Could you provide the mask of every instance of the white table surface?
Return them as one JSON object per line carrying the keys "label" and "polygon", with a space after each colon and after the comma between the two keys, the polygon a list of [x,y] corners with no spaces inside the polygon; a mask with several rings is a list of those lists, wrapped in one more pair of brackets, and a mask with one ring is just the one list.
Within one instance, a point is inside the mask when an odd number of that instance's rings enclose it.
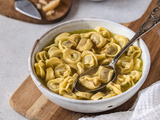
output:
{"label": "white table surface", "polygon": [[103,19],[107,19],[113,21],[121,23],[129,22],[138,19],[144,12],[147,8],[151,0],[105,0],[102,2],[91,2],[88,0],[72,0],[72,7],[69,13],[66,18],[59,22],[58,23],[46,25],[34,24],[23,22],[2,16],[0,14],[0,71],[0,120],[26,120],[26,118],[22,116],[17,113],[10,107],[9,102],[11,96],[14,92],[21,84],[29,74],[28,69],[28,57],[32,47],[36,39],[40,38],[43,34],[54,26],[62,22],[75,19],[94,17]]}

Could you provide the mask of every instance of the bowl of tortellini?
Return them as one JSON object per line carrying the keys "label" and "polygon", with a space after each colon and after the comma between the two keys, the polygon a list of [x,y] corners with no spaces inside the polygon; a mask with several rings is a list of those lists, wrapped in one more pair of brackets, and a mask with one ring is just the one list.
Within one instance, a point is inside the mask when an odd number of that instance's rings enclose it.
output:
{"label": "bowl of tortellini", "polygon": [[88,92],[75,91],[74,89],[75,83],[78,77],[86,71],[94,67],[99,66],[97,72],[92,75],[81,76],[83,77],[79,80],[82,86],[92,90],[98,88],[102,84],[107,82],[110,71],[101,65],[109,64],[116,55],[127,43],[135,34],[133,31],[122,25],[111,21],[98,19],[93,19],[85,19],[68,21],[58,25],[54,27],[46,33],[39,39],[35,43],[29,57],[29,68],[30,74],[35,84],[42,93],[50,100],[56,104],[60,106],[69,110],[84,113],[93,113],[100,112],[112,109],[121,105],[131,98],[140,88],[145,81],[150,69],[150,56],[149,51],[145,43],[140,39],[131,46],[129,48],[120,58],[116,64],[116,78],[111,82],[103,89],[94,93]]}

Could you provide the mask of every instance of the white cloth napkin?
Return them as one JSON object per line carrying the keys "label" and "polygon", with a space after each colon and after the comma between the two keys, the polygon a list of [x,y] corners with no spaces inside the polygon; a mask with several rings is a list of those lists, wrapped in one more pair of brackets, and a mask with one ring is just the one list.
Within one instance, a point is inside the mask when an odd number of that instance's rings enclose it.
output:
{"label": "white cloth napkin", "polygon": [[160,120],[160,81],[157,82],[153,84],[149,87],[139,92],[138,97],[132,108],[128,111],[123,112],[119,112],[108,114],[101,115],[93,117],[85,117],[78,119],[81,120]]}

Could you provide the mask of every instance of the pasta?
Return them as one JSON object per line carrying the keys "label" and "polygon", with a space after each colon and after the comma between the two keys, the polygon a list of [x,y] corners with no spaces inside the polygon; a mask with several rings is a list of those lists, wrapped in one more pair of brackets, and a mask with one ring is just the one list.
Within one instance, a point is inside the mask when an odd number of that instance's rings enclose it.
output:
{"label": "pasta", "polygon": [[102,83],[106,83],[110,81],[113,73],[113,70],[111,70],[102,66],[100,66],[95,74],[92,75],[94,76],[86,75],[85,75],[79,78],[80,83],[84,86],[89,89],[94,89],[98,88],[101,84]]}
{"label": "pasta", "polygon": [[106,43],[106,39],[99,33],[93,33],[90,38],[97,48],[99,48],[103,47]]}
{"label": "pasta", "polygon": [[55,57],[60,58],[62,58],[62,54],[61,50],[60,50],[56,47],[52,47],[50,48],[49,48],[48,52],[49,58]]}
{"label": "pasta", "polygon": [[98,65],[98,61],[96,55],[90,51],[86,51],[88,50],[82,52],[82,63],[86,66],[84,67],[90,68],[94,66],[97,66]]}
{"label": "pasta", "polygon": [[76,63],[80,61],[81,59],[81,53],[77,51],[72,49],[67,48],[62,51],[63,53],[63,58],[66,58],[63,60],[67,63],[75,64]]}
{"label": "pasta", "polygon": [[105,53],[107,57],[115,57],[117,54],[121,49],[121,48],[118,44],[114,43],[108,43],[104,48],[103,52]]}
{"label": "pasta", "polygon": [[[116,69],[117,75],[115,80],[111,82],[110,81],[112,78],[113,70],[103,67],[103,65],[108,65],[117,54],[128,42],[128,38],[123,36],[114,34],[110,32],[110,31],[103,27],[98,27],[93,30],[87,30],[79,32],[78,31],[67,33],[63,33],[54,38],[52,45],[47,46],[41,51],[36,54],[35,59],[35,70],[37,75],[51,91],[68,98],[74,99],[89,100],[95,100],[106,99],[120,94],[124,92],[136,84],[140,78],[142,74],[142,68],[143,62],[141,58],[142,51],[139,47],[135,46],[130,46],[128,50],[122,55],[116,64]],[[109,82],[104,90],[94,93],[75,91],[73,91],[74,86],[78,76],[82,74],[87,70],[91,68],[98,66],[98,70],[91,75],[84,75],[79,78],[79,82],[80,82],[82,86],[92,90],[97,88],[103,84]]]}
{"label": "pasta", "polygon": [[[125,36],[115,35],[114,39],[117,41],[122,48],[128,43],[128,38],[124,37]],[[134,47],[135,47],[135,46],[134,45]]]}
{"label": "pasta", "polygon": [[78,45],[77,48],[79,51],[90,50],[92,48],[93,44],[91,40],[89,39],[84,38],[82,39],[81,40]]}

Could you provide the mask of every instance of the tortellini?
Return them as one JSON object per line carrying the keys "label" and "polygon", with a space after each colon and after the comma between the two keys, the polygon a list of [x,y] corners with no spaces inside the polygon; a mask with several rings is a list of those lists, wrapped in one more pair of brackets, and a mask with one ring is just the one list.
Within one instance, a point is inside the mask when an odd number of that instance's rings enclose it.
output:
{"label": "tortellini", "polygon": [[103,27],[97,27],[96,30],[99,34],[100,32],[102,36],[106,38],[110,38],[111,36],[110,32],[108,32],[110,31]]}
{"label": "tortellini", "polygon": [[[110,98],[120,94],[124,92],[130,88],[138,82],[142,75],[142,70],[143,62],[141,58],[142,51],[139,47],[135,46],[130,46],[128,50],[122,55],[116,64],[116,71],[117,75],[114,81],[110,82],[111,78],[112,80],[113,70],[106,68],[102,65],[108,65],[123,47],[128,43],[128,39],[124,36],[114,34],[104,27],[96,27],[95,30],[84,30],[67,33],[67,32],[60,34],[54,38],[52,44],[43,48],[42,51],[38,52],[35,56],[35,72],[41,81],[46,85],[48,89],[55,93],[65,97],[73,99],[88,100],[97,100]],[[82,86],[87,88],[91,90],[95,89],[99,87],[105,83],[109,82],[104,90],[93,93],[87,92],[82,92],[74,90],[75,83],[78,78]],[[84,72],[93,67],[98,67],[97,71],[95,71],[90,75],[85,75],[81,76]]]}
{"label": "tortellini", "polygon": [[77,48],[79,51],[90,50],[92,48],[93,44],[91,40],[90,39],[82,38],[79,43],[77,47]]}
{"label": "tortellini", "polygon": [[73,76],[68,76],[65,78],[63,80],[59,85],[59,94],[63,95],[64,94],[68,93],[72,93],[74,85],[75,82],[78,76],[79,75],[75,73]]}
{"label": "tortellini", "polygon": [[56,44],[52,44],[48,46],[46,46],[43,50],[43,51],[47,51],[52,47],[58,47],[58,45]]}
{"label": "tortellini", "polygon": [[134,81],[135,82],[137,82],[140,78],[142,74],[140,71],[134,70],[133,72],[132,70],[130,74],[129,74]]}
{"label": "tortellini", "polygon": [[113,91],[111,91],[101,99],[105,99],[116,96],[117,94]]}
{"label": "tortellini", "polygon": [[133,57],[131,58],[135,58],[140,57],[140,56],[142,52],[142,50],[138,47],[134,46],[130,46],[128,50],[127,55]]}
{"label": "tortellini", "polygon": [[101,84],[101,83],[97,77],[88,75],[85,75],[79,78],[79,82],[85,87],[89,89],[94,89],[98,88]]}
{"label": "tortellini", "polygon": [[98,92],[92,96],[91,99],[92,100],[97,100],[101,99],[106,95],[102,92]]}
{"label": "tortellini", "polygon": [[80,40],[81,39],[80,34],[74,34],[69,36],[69,40],[76,42],[78,44]]}
{"label": "tortellini", "polygon": [[60,84],[63,80],[63,78],[54,78],[56,79],[52,79],[47,82],[47,87],[52,91],[56,93],[59,93],[59,86]]}
{"label": "tortellini", "polygon": [[46,77],[45,76],[45,64],[41,61],[37,62],[39,63],[35,63],[36,74],[42,78]]}
{"label": "tortellini", "polygon": [[62,58],[62,51],[56,47],[51,47],[48,51],[49,58],[55,57]]}
{"label": "tortellini", "polygon": [[73,99],[77,99],[77,96],[73,93],[69,93],[71,94],[63,94],[63,96],[69,98]]}
{"label": "tortellini", "polygon": [[94,76],[89,75],[85,75],[79,78],[80,83],[84,86],[89,89],[94,89],[98,88],[101,84],[102,83],[106,83],[110,81],[112,77],[113,73],[113,70],[106,68],[102,66],[100,66],[95,74],[92,75]]}
{"label": "tortellini", "polygon": [[128,38],[125,37],[120,35],[115,35],[114,39],[117,41],[122,48],[128,43]]}
{"label": "tortellini", "polygon": [[76,92],[75,95],[80,99],[88,99],[86,100],[90,99],[93,94],[88,92]]}
{"label": "tortellini", "polygon": [[107,88],[108,89],[109,89],[115,93],[116,95],[117,93],[117,95],[122,93],[121,86],[118,84],[116,84],[112,82],[111,82],[106,86]]}
{"label": "tortellini", "polygon": [[134,61],[134,65],[133,69],[136,70],[141,70],[142,63],[141,59],[137,58],[135,58]]}
{"label": "tortellini", "polygon": [[69,38],[70,34],[71,33],[63,33],[59,35],[55,38],[54,42],[56,42],[54,43],[58,45],[58,43],[60,40],[67,39],[68,36]]}
{"label": "tortellini", "polygon": [[56,57],[52,57],[52,58],[46,60],[45,63],[46,61],[46,66],[49,67],[55,68],[56,66],[63,63],[64,62],[60,61],[62,60]]}
{"label": "tortellini", "polygon": [[112,60],[112,58],[106,58],[104,59],[99,62],[101,66],[102,65],[109,65],[109,64]]}
{"label": "tortellini", "polygon": [[113,74],[113,70],[108,68],[102,67],[104,66],[99,66],[98,70],[97,71],[93,76],[96,76],[99,80],[100,82],[105,83],[109,82],[111,79]]}
{"label": "tortellini", "polygon": [[36,54],[36,60],[37,62],[42,61],[44,61],[48,59],[48,53],[45,51],[43,51]]}
{"label": "tortellini", "polygon": [[117,63],[117,67],[119,72],[122,73],[127,73],[131,72],[132,69],[134,65],[133,58],[127,56],[123,56],[125,57],[120,58]]}
{"label": "tortellini", "polygon": [[65,40],[60,40],[58,45],[60,50],[64,50],[66,48],[71,48],[77,46],[76,42],[70,40],[64,39]]}
{"label": "tortellini", "polygon": [[71,69],[69,65],[65,64],[60,64],[56,66],[55,71],[55,77],[58,77],[56,78],[61,77],[65,77],[70,75],[71,73]]}
{"label": "tortellini", "polygon": [[80,34],[82,38],[90,39],[88,38],[90,38],[92,34],[97,33],[95,32],[89,32],[85,33],[82,33]]}
{"label": "tortellini", "polygon": [[67,48],[62,51],[63,53],[63,57],[65,62],[68,63],[74,64],[80,61],[81,59],[81,53],[77,51],[72,49]]}
{"label": "tortellini", "polygon": [[78,62],[77,65],[77,71],[80,76],[83,72],[84,74],[84,64],[82,62]]}
{"label": "tortellini", "polygon": [[83,63],[85,67],[90,68],[94,66],[97,66],[98,65],[98,61],[96,55],[90,51],[86,51],[88,50],[82,52],[82,63]]}
{"label": "tortellini", "polygon": [[128,86],[126,85],[130,86],[133,86],[135,84],[131,76],[129,75],[118,75],[117,78],[117,83],[123,86],[123,85]]}
{"label": "tortellini", "polygon": [[54,72],[52,68],[50,67],[46,69],[46,81],[48,81],[55,78]]}
{"label": "tortellini", "polygon": [[118,44],[112,43],[108,43],[104,48],[103,52],[105,53],[107,57],[115,57],[121,49],[121,48]]}
{"label": "tortellini", "polygon": [[94,33],[92,34],[90,39],[92,40],[94,44],[97,48],[101,48],[105,45],[107,40],[99,33]]}

